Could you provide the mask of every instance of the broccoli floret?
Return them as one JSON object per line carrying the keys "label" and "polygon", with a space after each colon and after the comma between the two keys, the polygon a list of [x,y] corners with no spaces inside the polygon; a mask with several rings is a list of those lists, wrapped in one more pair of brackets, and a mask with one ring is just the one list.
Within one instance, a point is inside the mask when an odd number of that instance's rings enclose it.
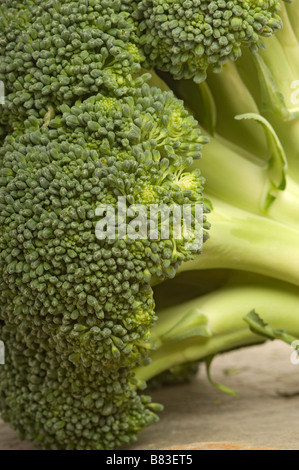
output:
{"label": "broccoli floret", "polygon": [[50,105],[74,104],[77,99],[94,95],[105,90],[113,90],[116,96],[122,96],[126,91],[127,87],[133,84],[132,74],[138,72],[142,57],[134,42],[134,24],[128,13],[120,11],[121,1],[117,0],[80,0],[80,2],[72,0],[26,0],[22,2],[15,0],[3,0],[1,4],[0,37],[0,78],[5,84],[7,93],[5,111],[1,117],[2,122],[11,119],[11,112],[15,119],[28,115],[45,116]]}
{"label": "broccoli floret", "polygon": [[0,151],[1,170],[0,189],[0,265],[1,339],[5,342],[7,351],[6,364],[0,370],[1,383],[0,404],[2,416],[20,430],[23,436],[47,447],[74,449],[105,449],[118,447],[134,439],[138,431],[157,419],[153,411],[160,408],[150,402],[150,398],[139,394],[142,383],[134,378],[133,369],[146,361],[150,328],[155,319],[152,283],[154,278],[161,279],[173,277],[182,261],[193,259],[197,252],[188,248],[186,238],[176,239],[170,234],[169,239],[135,240],[130,237],[100,240],[96,236],[96,208],[102,204],[116,205],[119,197],[126,197],[128,205],[162,203],[167,205],[202,204],[202,177],[197,169],[191,174],[185,173],[194,158],[198,158],[205,140],[195,122],[172,93],[140,84],[121,98],[98,95],[72,107],[63,104],[63,114],[50,120],[47,124],[33,116],[27,120],[25,133],[16,132],[8,137]]}
{"label": "broccoli floret", "polygon": [[2,4],[2,15],[0,19],[0,51],[2,58],[0,66],[0,80],[4,80],[7,91],[7,103],[1,117],[1,122],[12,122],[28,115],[43,116],[48,112],[49,106],[59,107],[62,102],[71,105],[79,98],[84,98],[106,90],[114,90],[115,96],[121,96],[134,82],[134,77],[143,62],[146,67],[155,67],[162,71],[168,71],[177,79],[194,77],[195,81],[205,80],[208,67],[217,72],[228,59],[236,60],[241,54],[241,47],[245,45],[252,49],[262,46],[262,37],[271,35],[282,26],[279,0],[251,2],[237,0],[204,2],[199,0],[185,1],[178,4],[163,0],[143,0],[136,2],[106,0],[99,2],[95,0],[76,1],[72,0],[28,0],[24,2],[4,0]]}
{"label": "broccoli floret", "polygon": [[174,2],[170,0],[141,0],[133,3],[134,15],[138,21],[137,29],[140,44],[144,51],[147,65],[154,66],[159,70],[169,72],[177,79],[194,77],[195,81],[200,82],[206,79],[207,68],[218,72],[227,60],[236,60],[241,54],[241,47],[257,48],[263,45],[262,38],[271,35],[283,25],[279,16],[280,8],[280,0],[261,0],[257,1],[239,0],[222,0],[214,1],[188,0],[181,2]]}

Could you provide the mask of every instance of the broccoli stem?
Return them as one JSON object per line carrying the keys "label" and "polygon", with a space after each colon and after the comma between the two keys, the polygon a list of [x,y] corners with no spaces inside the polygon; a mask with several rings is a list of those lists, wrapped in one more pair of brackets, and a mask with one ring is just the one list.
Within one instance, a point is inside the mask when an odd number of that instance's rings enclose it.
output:
{"label": "broccoli stem", "polygon": [[226,140],[218,136],[211,139],[209,144],[204,149],[203,153],[204,159],[194,162],[193,168],[199,168],[204,176],[206,181],[205,186],[206,192],[212,196],[212,201],[214,196],[226,202],[259,215],[265,215],[281,223],[284,223],[299,229],[299,186],[289,177],[286,178],[286,189],[282,191],[276,191],[275,196],[276,198],[266,211],[263,206],[267,196],[268,186],[268,181],[267,166],[262,164],[255,163],[247,158],[246,152],[236,146],[228,146]]}
{"label": "broccoli stem", "polygon": [[278,192],[277,197],[273,203],[269,208],[267,212],[268,216],[278,221],[279,222],[288,224],[293,227],[299,229],[299,186],[294,180],[289,177],[286,178],[287,183],[286,190]]}
{"label": "broccoli stem", "polygon": [[227,202],[252,212],[261,213],[262,207],[261,202],[265,195],[264,189],[266,184],[267,177],[262,166],[256,164],[242,156],[242,149],[237,148],[233,149],[231,145],[227,145],[227,141],[219,136],[212,137],[209,143],[203,150],[203,159],[193,162],[193,168],[199,168],[205,179],[205,191]]}
{"label": "broccoli stem", "polygon": [[[287,156],[288,166],[288,174],[296,183],[299,188],[299,151],[298,147],[299,125],[299,118],[284,122],[275,115],[268,114],[267,118],[271,123],[276,131],[279,138]],[[299,58],[299,51],[298,56]],[[299,100],[299,93],[298,98]]]}
{"label": "broccoli stem", "polygon": [[[245,146],[249,158],[254,158],[255,161],[258,158],[264,160],[268,153],[265,136],[263,130],[256,125],[256,123],[248,121],[236,121],[234,116],[246,113],[255,113],[259,115],[260,111],[254,98],[246,84],[242,78],[235,62],[228,62],[224,65],[221,74],[210,74],[208,78],[207,83],[215,102],[217,116],[215,130],[218,134],[225,137],[227,141],[237,144],[240,148]],[[254,73],[254,64],[249,61],[245,63],[247,68],[251,66]],[[189,104],[194,103],[194,98]],[[253,71],[249,70],[250,74]]]}
{"label": "broccoli stem", "polygon": [[294,284],[299,285],[299,231],[294,228],[248,212],[232,206],[213,197],[214,210],[209,215],[209,222],[211,223],[210,238],[205,245],[202,254],[194,260],[186,262],[179,268],[179,272],[216,268],[242,269],[269,276]]}
{"label": "broccoli stem", "polygon": [[[189,361],[205,359],[209,356],[225,352],[230,350],[263,342],[265,338],[253,333],[244,320],[245,316],[253,309],[257,311],[263,320],[275,329],[283,330],[295,337],[299,337],[299,295],[296,287],[266,278],[246,279],[245,275],[245,280],[235,281],[220,289],[211,293],[181,304],[167,308],[159,312],[159,320],[152,330],[152,340],[158,347],[151,355],[152,362],[147,366],[141,367],[136,370],[136,378],[146,381],[158,374],[176,365]],[[195,330],[196,318],[201,326],[203,322],[203,317],[206,317],[206,332],[199,330],[198,335]],[[192,328],[190,328],[190,314],[192,318]]]}
{"label": "broccoli stem", "polygon": [[295,103],[292,99],[292,83],[298,80],[299,74],[298,60],[299,50],[299,43],[290,21],[291,13],[282,1],[281,15],[283,23],[283,28],[274,35],[266,40],[266,47],[260,54],[253,54],[261,86],[264,111],[274,110],[281,118],[292,119],[299,116],[299,103]]}
{"label": "broccoli stem", "polygon": [[[278,85],[272,78],[275,89],[271,95],[265,95],[265,90],[271,91],[270,82],[263,88],[257,73],[258,63],[254,64],[253,56],[250,52],[245,50],[243,55],[236,64],[225,63],[221,75],[211,75],[208,79],[208,84],[215,101],[217,112],[216,132],[247,151],[247,158],[254,160],[258,159],[262,161],[269,158],[269,151],[262,130],[257,128],[256,123],[248,121],[236,122],[234,119],[236,115],[247,113],[262,113],[272,125],[284,149],[288,163],[288,174],[299,185],[299,154],[298,149],[299,117],[288,120],[288,115],[283,116],[275,112],[275,106],[283,106],[284,100],[299,100],[299,68],[296,75],[290,76],[287,81],[286,98],[277,90]],[[268,43],[266,50],[271,49],[271,53],[275,58],[275,47],[281,48],[280,42],[276,42],[272,47]],[[275,71],[278,64],[273,62],[272,66]],[[296,55],[299,57],[299,42]]]}
{"label": "broccoli stem", "polygon": [[296,2],[292,2],[294,3],[288,4],[285,7],[288,14],[288,17],[292,26],[293,30],[294,33],[297,38],[298,42],[299,40],[299,12],[298,5]]}
{"label": "broccoli stem", "polygon": [[[260,161],[261,163],[269,158],[269,149],[262,129],[257,127],[255,122],[249,121],[236,121],[234,116],[246,113],[262,113],[272,125],[284,149],[288,163],[288,173],[299,186],[299,154],[298,150],[299,118],[286,121],[274,112],[274,104],[269,97],[266,104],[260,102],[261,89],[252,57],[248,51],[244,51],[243,55],[237,63],[228,63],[224,65],[221,74],[210,74],[207,83],[214,99],[217,112],[217,117],[215,129],[218,135],[225,136],[227,146],[237,145],[244,157],[254,162]],[[299,101],[299,93],[289,85],[288,94]],[[193,110],[195,115],[196,100],[193,99]],[[299,69],[297,80],[299,82]]]}

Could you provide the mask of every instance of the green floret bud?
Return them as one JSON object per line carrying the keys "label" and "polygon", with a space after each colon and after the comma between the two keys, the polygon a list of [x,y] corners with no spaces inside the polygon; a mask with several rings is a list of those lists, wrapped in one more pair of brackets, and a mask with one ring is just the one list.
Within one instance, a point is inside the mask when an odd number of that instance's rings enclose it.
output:
{"label": "green floret bud", "polygon": [[5,0],[1,3],[0,34],[0,78],[6,85],[6,102],[4,113],[0,118],[3,123],[22,116],[34,115],[44,117],[50,105],[58,106],[63,103],[74,104],[76,100],[83,99],[104,90],[113,90],[116,96],[122,96],[134,82],[133,75],[138,72],[143,59],[142,55],[134,44],[135,28],[133,20],[127,12],[121,11],[121,1],[104,0],[100,2],[91,0],[76,1],[72,0],[25,0],[24,2]]}
{"label": "green floret bud", "polygon": [[279,0],[261,0],[257,1],[233,0],[204,1],[198,0],[188,0],[181,2],[174,2],[170,0],[141,0],[129,5],[132,9],[132,16],[135,16],[138,23],[139,44],[143,48],[147,65],[172,74],[175,79],[188,78],[193,78],[198,82],[205,80],[208,68],[217,72],[227,60],[236,60],[241,54],[241,46],[255,48],[262,45],[261,38],[271,35],[283,25],[279,16],[280,6]]}
{"label": "green floret bud", "polygon": [[[178,205],[189,204],[192,209],[192,232],[195,221],[194,209],[196,204],[203,205],[202,188],[203,180],[199,172],[187,173],[194,157],[199,158],[202,145],[207,140],[201,134],[196,122],[172,94],[145,85],[131,89],[121,98],[99,94],[73,106],[64,105],[62,114],[51,118],[50,112],[46,127],[43,119],[32,116],[25,122],[26,132],[8,135],[0,152],[0,336],[7,348],[6,365],[0,368],[0,409],[4,419],[10,421],[26,438],[51,449],[111,449],[132,441],[140,430],[157,419],[154,411],[160,409],[139,392],[144,383],[135,379],[133,369],[147,362],[150,348],[150,328],[156,319],[152,285],[155,281],[173,277],[182,261],[193,259],[200,249],[192,250],[188,245],[188,237],[175,238],[172,231],[167,239],[161,238],[161,223],[156,239],[125,236],[98,238],[95,232],[98,224],[97,207],[109,203],[116,211],[119,197],[126,198],[127,205],[142,204],[149,213],[151,204]],[[119,222],[132,223],[132,216],[128,213],[124,217],[118,213]]]}

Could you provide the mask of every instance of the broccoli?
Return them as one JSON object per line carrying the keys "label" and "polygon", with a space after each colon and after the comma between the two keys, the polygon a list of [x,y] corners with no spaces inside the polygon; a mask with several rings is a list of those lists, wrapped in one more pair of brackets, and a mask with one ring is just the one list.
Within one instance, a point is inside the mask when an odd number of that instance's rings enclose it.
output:
{"label": "broccoli", "polygon": [[281,28],[282,24],[279,14],[280,8],[279,0],[262,0],[256,1],[222,0],[214,1],[188,0],[181,2],[174,2],[170,0],[140,0],[131,3],[132,15],[138,19],[137,31],[139,42],[145,53],[147,66],[154,66],[159,70],[169,72],[177,79],[194,77],[195,82],[200,82],[206,79],[208,69],[218,72],[227,60],[236,60],[242,53],[241,47],[245,46],[254,50],[263,46],[262,38],[272,35],[275,31]]}
{"label": "broccoli", "polygon": [[[50,449],[113,449],[133,442],[141,429],[156,421],[161,407],[143,392],[147,385],[184,380],[194,373],[199,361],[206,361],[209,378],[212,358],[219,353],[276,338],[289,342],[298,337],[299,233],[299,200],[297,111],[290,108],[284,85],[275,69],[275,46],[281,44],[283,58],[295,68],[294,57],[298,38],[294,7],[276,0],[203,2],[198,0],[180,2],[112,0],[46,0],[4,0],[0,28],[0,76],[7,92],[0,123],[0,337],[6,345],[6,364],[0,367],[0,412],[19,431],[21,436]],[[129,206],[142,205],[149,215],[152,205],[191,207],[191,229],[176,238],[174,224],[168,239],[162,238],[162,220],[155,240],[126,235],[103,239],[97,238],[97,208],[103,205],[116,211],[119,198],[124,198]],[[190,249],[190,242],[196,237],[197,205],[203,207],[203,248]],[[119,223],[132,223],[133,215],[118,215]],[[295,49],[284,46],[291,34]]]}
{"label": "broccoli", "polygon": [[60,104],[74,104],[77,99],[89,97],[105,90],[113,90],[116,96],[122,96],[134,82],[132,75],[139,71],[142,56],[134,43],[134,24],[128,13],[121,11],[121,1],[106,0],[102,1],[92,0],[77,1],[71,0],[26,0],[22,2],[15,0],[4,0],[1,4],[0,31],[0,53],[2,57],[0,65],[0,78],[6,85],[7,103],[2,121],[18,120],[20,116],[34,115],[44,117],[50,106],[59,107]]}
{"label": "broccoli", "polygon": [[25,132],[8,135],[0,151],[0,210],[1,240],[0,244],[1,334],[8,351],[6,364],[1,369],[1,413],[27,438],[50,448],[85,449],[114,448],[130,441],[138,431],[156,419],[152,411],[157,408],[148,398],[137,393],[141,385],[131,372],[146,359],[150,327],[155,319],[152,279],[173,278],[180,262],[194,257],[194,252],[189,250],[185,239],[134,240],[128,236],[121,239],[98,241],[95,232],[96,208],[101,204],[117,205],[118,196],[126,196],[129,204],[202,205],[202,179],[199,170],[186,173],[194,158],[198,158],[205,139],[193,119],[171,92],[164,92],[144,84],[131,89],[121,98],[96,95],[72,107],[62,106],[64,112],[47,123],[33,116],[28,119]]}
{"label": "broccoli", "polygon": [[58,107],[62,103],[73,104],[76,99],[88,97],[104,90],[112,90],[120,97],[134,81],[134,74],[139,73],[141,63],[146,67],[155,67],[162,71],[169,71],[176,79],[193,77],[197,81],[205,80],[208,68],[218,71],[228,59],[237,59],[241,54],[241,45],[254,50],[263,46],[262,37],[270,36],[282,26],[279,0],[261,0],[257,2],[240,1],[236,0],[205,2],[197,0],[185,1],[177,5],[167,0],[142,0],[138,1],[118,0],[86,0],[78,2],[71,0],[27,0],[21,3],[16,0],[3,0],[2,5],[2,17],[0,21],[0,53],[2,57],[0,68],[0,80],[5,81],[7,89],[7,105],[0,122],[9,123],[29,114],[44,117],[50,106]]}

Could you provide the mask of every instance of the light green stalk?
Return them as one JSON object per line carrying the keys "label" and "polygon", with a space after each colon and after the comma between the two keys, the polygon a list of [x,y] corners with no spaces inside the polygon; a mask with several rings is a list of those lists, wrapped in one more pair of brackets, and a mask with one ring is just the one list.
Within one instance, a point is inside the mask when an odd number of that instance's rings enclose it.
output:
{"label": "light green stalk", "polygon": [[[299,118],[289,121],[283,121],[275,115],[270,115],[268,112],[267,118],[273,126],[281,142],[287,156],[288,164],[288,173],[296,183],[299,188]],[[299,54],[298,56],[298,62],[299,60]],[[298,101],[299,99],[299,93],[298,95]]]}
{"label": "light green stalk", "polygon": [[136,369],[136,378],[143,380],[148,380],[154,376],[174,366],[190,361],[201,360],[220,353],[237,348],[263,342],[265,339],[251,331],[244,319],[247,314],[254,309],[258,312],[262,319],[274,329],[282,330],[295,337],[299,338],[299,293],[296,287],[262,278],[254,280],[250,279],[243,282],[235,282],[219,290],[184,303],[163,310],[158,313],[159,319],[152,331],[152,342],[157,344],[157,349],[151,353],[152,364]]}
{"label": "light green stalk", "polygon": [[206,181],[205,188],[206,193],[210,195],[213,202],[215,197],[233,205],[258,215],[263,215],[285,224],[295,227],[299,230],[299,185],[292,180],[289,176],[286,176],[286,184],[284,190],[274,190],[273,194],[274,200],[273,199],[267,207],[267,202],[271,189],[269,185],[269,168],[267,163],[260,161],[255,163],[248,158],[246,150],[236,146],[228,145],[228,141],[218,136],[211,138],[210,142],[203,150],[203,158],[197,161],[193,164],[193,168],[199,168],[201,171]]}
{"label": "light green stalk", "polygon": [[273,277],[299,286],[299,231],[285,225],[240,209],[217,199],[213,198],[214,209],[209,215],[209,222],[211,223],[210,238],[204,245],[203,253],[194,260],[185,263],[179,268],[179,272],[216,268],[240,269]]}
{"label": "light green stalk", "polygon": [[291,16],[291,12],[285,4],[282,2],[281,16],[283,21],[283,28],[274,35],[265,41],[266,45],[265,49],[260,53],[254,55],[262,93],[262,103],[263,107],[262,111],[275,111],[282,119],[293,119],[299,117],[299,102],[296,103],[293,99],[293,83],[299,79],[299,65],[298,61],[299,49],[299,43],[290,20]]}
{"label": "light green stalk", "polygon": [[[246,148],[248,158],[254,161],[258,159],[263,160],[267,158],[268,154],[268,150],[265,136],[262,129],[257,126],[255,122],[246,121],[236,122],[235,116],[246,113],[251,113],[260,114],[260,111],[254,98],[246,83],[242,78],[237,65],[242,58],[237,62],[228,62],[224,65],[220,74],[211,73],[206,84],[209,88],[215,103],[216,111],[216,120],[214,132],[221,136],[225,137],[226,141],[233,143],[240,148]],[[245,67],[249,68],[249,74],[255,73],[254,64],[248,60]],[[245,74],[248,75],[248,69]],[[194,103],[194,99],[190,104]]]}
{"label": "light green stalk", "polygon": [[285,7],[288,14],[289,19],[293,29],[293,31],[299,43],[299,14],[298,3],[296,0],[291,3],[286,5]]}

